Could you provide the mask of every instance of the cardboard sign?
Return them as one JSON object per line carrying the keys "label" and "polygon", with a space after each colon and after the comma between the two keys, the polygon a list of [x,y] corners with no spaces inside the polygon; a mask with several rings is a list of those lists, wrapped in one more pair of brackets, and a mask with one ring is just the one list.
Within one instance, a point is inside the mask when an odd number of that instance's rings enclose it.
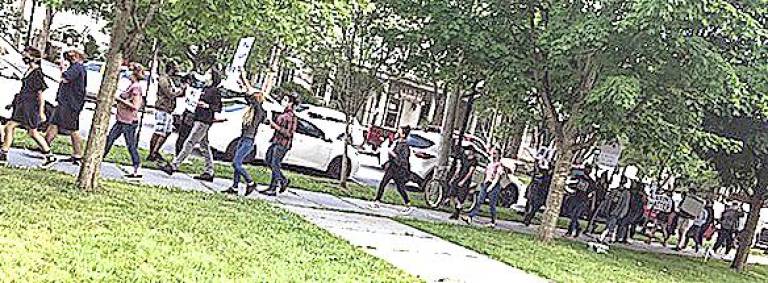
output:
{"label": "cardboard sign", "polygon": [[222,87],[229,89],[234,90],[242,91],[242,88],[239,86],[238,81],[241,74],[241,70],[244,68],[252,48],[255,41],[254,37],[241,38],[231,63],[228,67],[226,71],[226,80],[222,83]]}
{"label": "cardboard sign", "polygon": [[609,167],[617,167],[618,165],[622,150],[620,144],[616,143],[608,144],[601,146],[597,161],[600,166]]}

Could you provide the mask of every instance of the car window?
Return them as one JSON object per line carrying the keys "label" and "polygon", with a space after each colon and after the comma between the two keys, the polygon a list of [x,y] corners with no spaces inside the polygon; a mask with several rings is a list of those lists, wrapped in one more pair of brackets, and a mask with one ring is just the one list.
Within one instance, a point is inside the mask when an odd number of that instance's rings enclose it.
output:
{"label": "car window", "polygon": [[426,138],[423,137],[417,134],[410,134],[406,142],[411,148],[425,149],[433,146],[435,143]]}
{"label": "car window", "polygon": [[297,133],[315,138],[320,139],[324,139],[325,137],[323,131],[313,124],[303,119],[298,119],[297,132]]}

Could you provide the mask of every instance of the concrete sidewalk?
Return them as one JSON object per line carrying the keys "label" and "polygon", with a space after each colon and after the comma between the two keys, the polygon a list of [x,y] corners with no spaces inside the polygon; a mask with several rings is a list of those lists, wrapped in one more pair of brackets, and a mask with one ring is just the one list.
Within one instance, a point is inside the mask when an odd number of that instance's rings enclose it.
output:
{"label": "concrete sidewalk", "polygon": [[[428,282],[546,282],[546,280],[509,266],[486,256],[395,221],[392,217],[406,217],[425,220],[447,220],[447,214],[428,210],[416,209],[407,215],[403,206],[385,205],[375,209],[370,208],[371,203],[364,200],[341,198],[327,194],[292,189],[276,197],[267,197],[254,193],[246,198],[259,199],[274,203],[303,217],[314,224],[347,241],[372,255],[380,258]],[[178,188],[184,190],[217,193],[231,186],[231,180],[217,178],[211,183],[206,183],[195,180],[187,174],[179,173],[169,176],[159,170],[145,170],[141,171],[144,176],[140,183],[154,186]],[[40,154],[13,148],[9,155],[9,165],[25,168],[38,168],[42,161]],[[132,169],[105,162],[102,166],[102,175],[105,179],[126,181],[123,175]],[[50,169],[71,174],[77,174],[79,167],[69,163],[58,163]],[[241,188],[238,196],[243,198],[244,188]]]}

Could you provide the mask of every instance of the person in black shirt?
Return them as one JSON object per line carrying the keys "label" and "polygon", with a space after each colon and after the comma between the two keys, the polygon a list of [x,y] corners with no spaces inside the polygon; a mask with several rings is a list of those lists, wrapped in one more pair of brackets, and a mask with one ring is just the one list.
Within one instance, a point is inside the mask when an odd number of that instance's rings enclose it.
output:
{"label": "person in black shirt", "polygon": [[527,199],[526,210],[523,223],[527,226],[531,224],[533,219],[538,211],[543,207],[546,202],[548,195],[553,173],[552,169],[544,168],[540,168],[540,173],[529,186],[526,195]]}
{"label": "person in black shirt", "polygon": [[45,82],[45,76],[40,68],[41,60],[41,55],[40,51],[32,47],[27,47],[23,53],[23,60],[28,66],[27,72],[22,80],[22,86],[21,91],[15,96],[11,105],[7,106],[13,108],[11,120],[5,125],[5,135],[0,153],[0,164],[7,163],[7,154],[12,144],[16,127],[21,127],[26,130],[29,136],[37,143],[41,150],[46,156],[43,168],[49,168],[58,161],[51,151],[50,147],[38,130],[39,125],[46,120],[46,115],[44,110],[45,104],[42,92],[48,88]]}
{"label": "person in black shirt", "polygon": [[212,124],[223,121],[215,119],[215,114],[222,112],[222,107],[221,96],[218,87],[221,82],[220,75],[215,70],[212,74],[212,83],[209,87],[205,89],[198,102],[194,115],[194,123],[190,133],[182,149],[172,162],[162,168],[165,173],[172,175],[193,151],[195,145],[199,145],[204,154],[205,164],[205,170],[203,174],[195,177],[195,179],[210,182],[214,180],[214,168],[213,155],[208,140],[208,132]]}
{"label": "person in black shirt", "polygon": [[70,65],[62,74],[62,80],[59,86],[56,100],[58,104],[46,132],[46,140],[50,145],[58,133],[69,135],[72,143],[73,152],[71,158],[64,161],[79,165],[83,154],[82,139],[79,133],[79,123],[80,115],[84,107],[86,94],[87,73],[83,64],[85,58],[84,54],[76,50],[71,50],[64,53],[64,59],[68,61]]}
{"label": "person in black shirt", "polygon": [[233,185],[223,193],[237,194],[241,177],[246,181],[246,186],[245,196],[249,195],[255,191],[257,185],[246,169],[242,166],[246,158],[254,150],[254,142],[260,125],[266,121],[267,116],[262,104],[265,100],[265,95],[269,93],[272,84],[270,79],[263,88],[256,89],[252,87],[244,72],[243,72],[239,82],[245,87],[248,96],[246,99],[249,106],[244,114],[241,132],[237,147],[232,158],[232,165],[234,170]]}
{"label": "person in black shirt", "polygon": [[574,187],[574,191],[569,200],[572,206],[570,210],[570,224],[566,236],[572,236],[577,239],[582,231],[579,222],[580,218],[588,209],[591,196],[595,189],[595,183],[590,176],[592,169],[591,167],[585,167],[584,172],[576,177],[576,183]]}
{"label": "person in black shirt", "polygon": [[451,180],[451,192],[453,199],[455,209],[453,214],[450,217],[450,219],[458,219],[460,215],[461,209],[469,191],[469,187],[472,181],[472,177],[478,164],[475,154],[475,152],[471,145],[466,145],[461,148],[463,149],[459,155],[459,166],[455,172]]}
{"label": "person in black shirt", "polygon": [[591,234],[594,234],[597,226],[595,220],[599,215],[604,215],[607,207],[607,203],[605,200],[608,193],[608,189],[610,185],[609,172],[605,171],[600,176],[599,180],[596,184],[595,190],[589,222],[586,231]]}
{"label": "person in black shirt", "polygon": [[411,130],[409,126],[402,126],[398,132],[398,138],[393,149],[389,154],[389,160],[385,164],[385,174],[379,186],[373,206],[378,207],[381,201],[386,186],[392,181],[394,181],[398,192],[401,196],[404,204],[407,208],[407,212],[411,210],[410,203],[406,189],[406,185],[409,180],[410,174],[410,148],[406,142]]}

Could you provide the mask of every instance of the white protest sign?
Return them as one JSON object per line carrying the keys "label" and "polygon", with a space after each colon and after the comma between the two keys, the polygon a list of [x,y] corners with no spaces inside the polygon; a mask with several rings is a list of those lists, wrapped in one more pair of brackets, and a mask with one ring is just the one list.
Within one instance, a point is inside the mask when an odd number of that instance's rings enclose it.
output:
{"label": "white protest sign", "polygon": [[617,167],[620,159],[622,149],[619,143],[614,143],[612,144],[606,144],[600,147],[600,153],[597,161],[600,166],[609,167]]}
{"label": "white protest sign", "polygon": [[255,41],[255,37],[247,37],[240,40],[232,61],[228,67],[226,71],[226,80],[222,83],[222,87],[233,90],[242,90],[241,86],[239,86],[238,81],[241,74],[242,69],[244,68],[252,48]]}

